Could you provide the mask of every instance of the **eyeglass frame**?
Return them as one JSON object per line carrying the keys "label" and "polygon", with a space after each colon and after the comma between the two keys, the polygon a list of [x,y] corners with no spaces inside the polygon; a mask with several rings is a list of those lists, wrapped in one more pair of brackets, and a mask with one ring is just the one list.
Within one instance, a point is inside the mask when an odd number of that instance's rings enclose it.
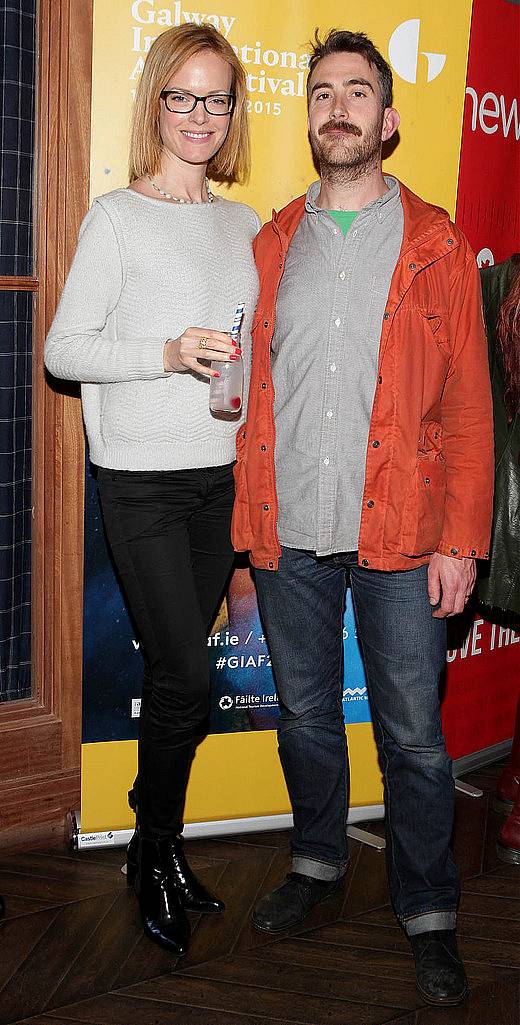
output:
{"label": "eyeglass frame", "polygon": [[[180,89],[168,89],[161,91],[160,96],[164,103],[169,113],[190,113],[196,109],[198,103],[202,102],[206,113],[211,116],[229,116],[234,112],[236,98],[234,93],[217,92],[201,96],[197,96],[189,91]],[[194,102],[192,107],[188,110],[178,111],[171,111],[166,102],[166,97],[171,94],[176,92],[193,97]],[[206,102],[212,96],[225,96],[229,98],[231,102],[230,110],[219,113],[208,110]]]}

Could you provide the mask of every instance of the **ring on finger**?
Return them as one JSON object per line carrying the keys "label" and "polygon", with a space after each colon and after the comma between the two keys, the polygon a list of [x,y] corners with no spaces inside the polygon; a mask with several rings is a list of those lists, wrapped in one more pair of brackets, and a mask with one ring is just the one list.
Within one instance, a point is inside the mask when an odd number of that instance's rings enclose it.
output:
{"label": "ring on finger", "polygon": [[209,338],[208,338],[204,336],[200,338],[198,346],[199,349],[204,349],[206,348],[209,341]]}

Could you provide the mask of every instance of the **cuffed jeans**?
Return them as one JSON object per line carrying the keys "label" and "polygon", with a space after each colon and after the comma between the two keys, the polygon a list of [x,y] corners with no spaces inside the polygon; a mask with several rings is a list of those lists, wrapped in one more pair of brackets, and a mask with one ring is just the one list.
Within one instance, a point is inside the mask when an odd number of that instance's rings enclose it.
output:
{"label": "cuffed jeans", "polygon": [[395,911],[409,935],[434,929],[454,928],[459,892],[458,875],[450,850],[454,805],[454,782],[441,728],[439,693],[439,679],[446,657],[446,627],[444,619],[433,619],[427,592],[427,566],[403,572],[378,572],[358,567],[356,553],[318,558],[313,553],[284,547],[277,571],[256,570],[255,575],[260,610],[269,645],[280,704],[279,752],[293,810],[293,869],[321,879],[335,879],[344,873],[348,861],[346,827],[348,791],[348,759],[342,707],[343,675],[342,629],[346,584],[349,576],[358,634],[363,656],[374,729],[384,779],[387,866],[390,894]]}
{"label": "cuffed jeans", "polygon": [[98,468],[98,484],[107,538],[137,630],[145,663],[138,751],[137,818],[143,836],[156,839],[181,833],[186,785],[197,742],[207,729],[210,684],[207,635],[234,558],[230,538],[230,524],[234,495],[233,469],[231,465],[171,471],[126,471]]}

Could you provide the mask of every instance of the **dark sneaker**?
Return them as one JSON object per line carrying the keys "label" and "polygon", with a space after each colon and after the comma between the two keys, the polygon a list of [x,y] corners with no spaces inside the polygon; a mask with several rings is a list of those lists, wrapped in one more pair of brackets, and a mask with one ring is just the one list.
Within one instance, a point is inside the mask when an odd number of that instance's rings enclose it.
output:
{"label": "dark sneaker", "polygon": [[415,961],[417,985],[420,994],[429,1004],[452,1006],[459,1004],[467,995],[468,989],[464,967],[458,952],[455,930],[437,930],[422,933],[409,937]]}
{"label": "dark sneaker", "polygon": [[288,874],[284,883],[270,894],[263,897],[254,911],[252,917],[253,925],[259,930],[276,933],[283,931],[302,922],[315,905],[319,904],[339,889],[342,882],[342,878],[332,881],[322,881],[303,874],[293,872]]}

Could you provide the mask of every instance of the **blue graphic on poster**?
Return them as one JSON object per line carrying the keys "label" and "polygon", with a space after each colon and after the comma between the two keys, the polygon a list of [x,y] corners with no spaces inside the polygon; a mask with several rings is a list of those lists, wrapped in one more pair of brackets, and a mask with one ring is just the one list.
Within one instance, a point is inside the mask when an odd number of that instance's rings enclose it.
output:
{"label": "blue graphic on poster", "polygon": [[[124,601],[105,539],[95,480],[92,472],[87,469],[85,511],[84,654],[83,739],[85,743],[113,740],[128,740],[137,738],[142,670],[142,660],[139,643]],[[267,643],[260,621],[253,582],[246,557],[238,555],[235,568],[208,642],[212,684],[211,733],[221,733],[276,728],[279,712]],[[344,661],[343,707],[347,723],[370,722],[370,716],[363,665],[357,641],[351,597],[348,589],[343,631]]]}

